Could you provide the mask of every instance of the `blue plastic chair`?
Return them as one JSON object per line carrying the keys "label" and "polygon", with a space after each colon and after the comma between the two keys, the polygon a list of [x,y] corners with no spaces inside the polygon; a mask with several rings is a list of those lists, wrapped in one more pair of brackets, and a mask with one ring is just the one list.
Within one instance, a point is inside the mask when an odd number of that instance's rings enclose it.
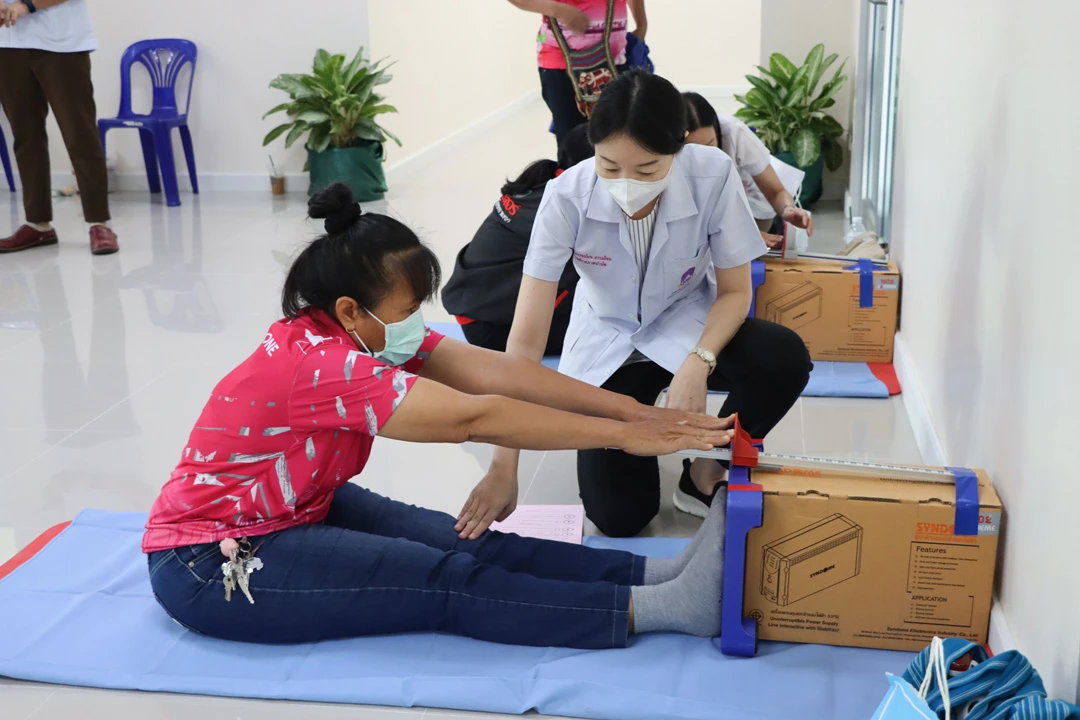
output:
{"label": "blue plastic chair", "polygon": [[[116,128],[135,128],[139,130],[150,193],[160,193],[163,183],[168,206],[180,206],[180,200],[171,137],[172,128],[178,128],[186,157],[193,193],[199,192],[192,142],[187,120],[198,50],[193,42],[182,39],[156,39],[137,42],[128,47],[121,58],[121,96],[118,117],[98,120],[98,125],[103,149],[107,131]],[[147,69],[153,84],[153,104],[149,115],[134,114],[131,107],[131,68],[137,61]],[[181,70],[186,63],[191,63],[191,77],[184,113],[180,113],[176,103],[175,85]]]}
{"label": "blue plastic chair", "polygon": [[5,136],[1,127],[0,129],[0,164],[2,164],[4,172],[10,191],[14,193],[16,191],[13,174]]}

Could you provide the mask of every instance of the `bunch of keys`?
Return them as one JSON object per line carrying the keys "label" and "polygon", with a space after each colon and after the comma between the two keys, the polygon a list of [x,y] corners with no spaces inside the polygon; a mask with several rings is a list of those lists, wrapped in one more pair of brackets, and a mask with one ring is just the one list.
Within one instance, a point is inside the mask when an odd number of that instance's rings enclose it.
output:
{"label": "bunch of keys", "polygon": [[255,602],[249,587],[249,574],[264,567],[262,561],[254,556],[249,542],[246,538],[242,538],[238,541],[230,538],[222,541],[220,546],[223,553],[231,559],[222,564],[223,582],[225,589],[225,598],[227,602],[231,601],[231,595],[238,586],[251,605]]}

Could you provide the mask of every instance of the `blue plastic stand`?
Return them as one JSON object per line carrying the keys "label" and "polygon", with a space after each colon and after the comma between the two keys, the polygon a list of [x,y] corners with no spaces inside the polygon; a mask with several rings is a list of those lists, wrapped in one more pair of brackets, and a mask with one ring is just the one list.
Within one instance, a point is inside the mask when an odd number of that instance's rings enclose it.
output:
{"label": "blue plastic stand", "polygon": [[758,288],[764,283],[765,279],[766,266],[764,260],[753,260],[751,263],[752,289],[752,300],[748,317],[754,317],[756,306],[756,293]]}
{"label": "blue plastic stand", "polygon": [[757,632],[756,619],[743,617],[744,587],[747,533],[762,524],[763,512],[762,486],[749,482],[749,468],[733,465],[729,471],[721,617],[721,636],[713,640],[725,655],[753,657],[757,649]]}

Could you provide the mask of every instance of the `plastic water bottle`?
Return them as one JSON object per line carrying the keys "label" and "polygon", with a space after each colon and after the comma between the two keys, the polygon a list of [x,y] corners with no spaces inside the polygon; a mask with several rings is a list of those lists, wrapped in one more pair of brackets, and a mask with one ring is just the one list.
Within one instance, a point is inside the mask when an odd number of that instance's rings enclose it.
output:
{"label": "plastic water bottle", "polygon": [[805,230],[801,228],[794,228],[795,232],[795,249],[798,254],[806,254],[809,250],[809,236]]}
{"label": "plastic water bottle", "polygon": [[866,228],[861,217],[859,216],[854,216],[848,231],[844,239],[846,244],[851,242],[856,238],[866,232]]}

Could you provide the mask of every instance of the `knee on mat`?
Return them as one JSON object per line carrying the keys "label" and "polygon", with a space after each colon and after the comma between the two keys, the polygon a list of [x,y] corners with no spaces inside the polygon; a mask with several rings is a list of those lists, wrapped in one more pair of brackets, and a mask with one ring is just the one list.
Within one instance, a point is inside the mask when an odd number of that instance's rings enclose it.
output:
{"label": "knee on mat", "polygon": [[772,340],[772,350],[767,361],[770,377],[777,381],[787,384],[800,393],[808,382],[813,365],[809,352],[801,337],[793,330],[780,326],[776,326]]}
{"label": "knee on mat", "polygon": [[654,510],[650,513],[644,512],[598,512],[590,511],[587,507],[586,515],[605,536],[615,538],[633,537],[639,534],[649,523],[657,513],[658,509]]}

